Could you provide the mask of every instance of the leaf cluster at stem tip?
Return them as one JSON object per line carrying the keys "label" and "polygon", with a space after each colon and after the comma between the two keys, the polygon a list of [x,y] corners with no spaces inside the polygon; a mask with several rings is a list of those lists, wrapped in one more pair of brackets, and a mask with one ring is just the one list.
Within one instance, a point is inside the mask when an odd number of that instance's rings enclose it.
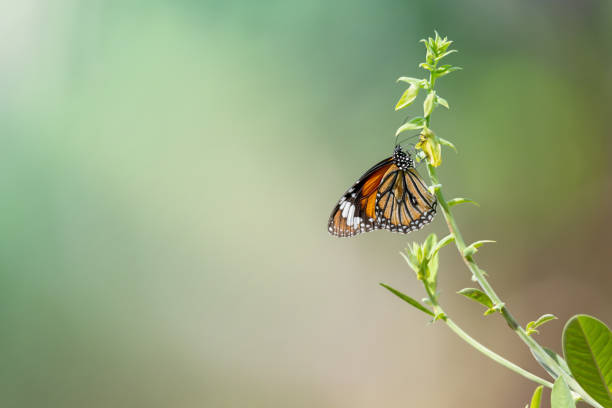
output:
{"label": "leaf cluster at stem tip", "polygon": [[405,131],[412,130],[420,130],[420,138],[415,147],[423,152],[429,163],[437,168],[441,163],[441,146],[446,145],[456,150],[451,142],[436,135],[430,128],[430,118],[432,113],[437,106],[442,106],[447,109],[451,108],[448,101],[439,95],[434,89],[436,79],[462,68],[450,65],[439,65],[441,60],[457,50],[448,49],[452,43],[447,37],[442,38],[436,31],[435,36],[420,40],[424,43],[426,50],[425,62],[420,63],[419,67],[429,71],[429,79],[422,79],[402,76],[397,80],[410,86],[403,92],[395,107],[396,111],[411,105],[417,98],[421,90],[427,92],[423,104],[423,115],[413,117],[401,125],[396,132],[396,136]]}
{"label": "leaf cluster at stem tip", "polygon": [[401,253],[411,268],[415,272],[418,279],[424,282],[432,293],[435,293],[437,286],[438,260],[438,254],[441,248],[454,241],[454,237],[450,234],[438,242],[436,234],[431,233],[427,238],[422,245],[415,242],[410,246],[407,247],[406,251]]}

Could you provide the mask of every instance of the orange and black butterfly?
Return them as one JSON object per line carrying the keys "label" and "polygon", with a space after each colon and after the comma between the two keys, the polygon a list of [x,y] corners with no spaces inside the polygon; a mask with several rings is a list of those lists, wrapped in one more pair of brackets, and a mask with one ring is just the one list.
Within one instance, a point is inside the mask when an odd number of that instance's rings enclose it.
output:
{"label": "orange and black butterfly", "polygon": [[377,229],[386,229],[394,232],[407,233],[420,229],[432,220],[436,212],[437,202],[435,196],[431,194],[414,167],[414,162],[409,153],[404,152],[400,146],[396,146],[392,156],[378,163],[365,173],[340,199],[331,214],[328,225],[328,229],[331,234],[340,237],[347,237]]}

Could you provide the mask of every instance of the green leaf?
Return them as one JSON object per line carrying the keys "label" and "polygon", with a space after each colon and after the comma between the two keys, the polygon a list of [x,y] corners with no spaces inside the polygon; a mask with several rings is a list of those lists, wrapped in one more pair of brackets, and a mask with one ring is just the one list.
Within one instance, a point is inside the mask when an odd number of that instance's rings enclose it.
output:
{"label": "green leaf", "polygon": [[457,293],[462,295],[468,298],[476,301],[487,307],[489,309],[493,309],[493,303],[489,296],[483,292],[477,289],[471,288],[465,288],[457,292]]}
{"label": "green leaf", "polygon": [[436,73],[439,73],[447,70],[453,67],[451,66],[453,65],[447,64],[446,65],[442,65],[438,67],[437,66]]}
{"label": "green leaf", "polygon": [[418,85],[412,84],[406,89],[400,98],[395,107],[395,111],[399,110],[411,104],[417,96],[420,88]]}
{"label": "green leaf", "polygon": [[437,237],[435,233],[431,233],[427,238],[423,244],[424,256],[429,259],[432,248],[436,245],[437,241]]}
{"label": "green leaf", "polygon": [[440,249],[449,244],[452,242],[454,242],[455,238],[453,235],[449,234],[439,241],[435,246],[431,252],[432,256],[433,255],[437,254],[440,250]]}
{"label": "green leaf", "polygon": [[430,259],[428,263],[429,270],[429,274],[427,278],[427,282],[432,290],[435,291],[437,287],[437,277],[439,258],[438,254],[441,248],[445,246],[454,241],[455,237],[449,234],[441,240],[434,244],[433,248],[430,249],[429,255]]}
{"label": "green leaf", "polygon": [[425,63],[421,63],[420,65],[419,63],[419,67],[423,68],[431,72],[432,71],[435,69],[429,64]]}
{"label": "green leaf", "polygon": [[569,388],[561,376],[556,379],[551,394],[551,408],[575,408],[575,403],[573,399]]}
{"label": "green leaf", "polygon": [[381,283],[379,284],[400,298],[414,307],[427,314],[431,316],[435,316],[435,314],[424,306],[414,299],[400,292],[385,284]]}
{"label": "green leaf", "polygon": [[422,79],[418,79],[410,77],[401,77],[399,78],[398,78],[397,82],[402,82],[409,83],[409,84],[417,86],[422,87],[426,84],[426,80]]}
{"label": "green leaf", "polygon": [[486,243],[494,243],[497,241],[489,240],[481,240],[471,244],[467,247],[464,249],[463,254],[464,257],[468,257],[471,256],[477,252],[477,248],[481,246]]}
{"label": "green leaf", "polygon": [[573,376],[586,392],[606,408],[612,407],[612,334],[607,326],[596,318],[586,315],[576,315],[567,322],[563,334],[563,348],[565,357]]}
{"label": "green leaf", "polygon": [[451,67],[444,69],[443,70],[442,67],[436,70],[436,75],[437,77],[441,77],[446,75],[452,72],[457,71],[463,69],[460,67]]}
{"label": "green leaf", "polygon": [[445,36],[442,45],[441,43],[438,49],[439,52],[444,53],[453,42],[453,41],[446,40],[448,39]]}
{"label": "green leaf", "polygon": [[422,117],[416,117],[411,120],[405,123],[397,129],[396,134],[396,136],[405,131],[408,130],[422,129],[424,127],[425,123],[425,119]]}
{"label": "green leaf", "polygon": [[549,321],[557,319],[557,317],[551,314],[544,314],[539,318],[535,321],[531,321],[526,325],[526,329],[527,335],[530,335],[534,333],[540,333],[536,329],[540,326]]}
{"label": "green leaf", "polygon": [[464,198],[455,198],[448,201],[447,202],[448,206],[451,207],[458,204],[465,203],[471,203],[479,207],[479,204],[476,202],[472,200]]}
{"label": "green leaf", "polygon": [[399,252],[405,260],[409,265],[414,272],[418,274],[419,272],[419,268],[418,261],[415,256],[411,254],[407,254],[403,252]]}
{"label": "green leaf", "polygon": [[494,308],[490,308],[486,310],[483,314],[485,316],[487,316],[496,312],[497,310]]}
{"label": "green leaf", "polygon": [[457,150],[454,144],[447,140],[439,137],[438,139],[439,139],[440,144],[445,145],[452,148],[457,154]]}
{"label": "green leaf", "polygon": [[439,264],[439,257],[437,253],[432,255],[430,259],[427,262],[427,269],[426,280],[430,287],[432,291],[435,291],[437,287],[437,280]]}
{"label": "green leaf", "polygon": [[438,96],[436,98],[436,103],[440,105],[445,107],[445,108],[449,109],[449,105],[447,101],[443,98]]}
{"label": "green leaf", "polygon": [[432,323],[438,320],[446,320],[447,317],[445,313],[442,312],[435,315],[432,321]]}
{"label": "green leaf", "polygon": [[[445,57],[453,53],[458,52],[457,50],[450,50],[438,56],[435,60],[436,62],[439,61]],[[445,46],[448,47],[449,44]],[[440,50],[443,52],[444,52],[444,50]],[[452,44],[452,41],[451,42]]]}
{"label": "green leaf", "polygon": [[423,103],[424,117],[428,117],[431,113],[433,110],[434,104],[433,104],[435,96],[435,91],[430,91]]}
{"label": "green leaf", "polygon": [[535,389],[533,394],[529,408],[540,408],[541,401],[542,397],[543,386],[541,385]]}

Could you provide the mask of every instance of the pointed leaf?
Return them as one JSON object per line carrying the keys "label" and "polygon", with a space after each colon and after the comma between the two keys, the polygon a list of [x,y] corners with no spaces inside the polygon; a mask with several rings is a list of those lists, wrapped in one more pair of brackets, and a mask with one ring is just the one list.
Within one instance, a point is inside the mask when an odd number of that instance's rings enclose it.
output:
{"label": "pointed leaf", "polygon": [[411,252],[414,256],[417,261],[416,261],[418,264],[418,256],[420,249],[420,247],[418,243],[414,242],[413,241],[412,248],[410,248]]}
{"label": "pointed leaf", "polygon": [[443,98],[438,96],[436,99],[436,101],[439,105],[443,106],[448,109],[449,109],[449,105],[447,101]]}
{"label": "pointed leaf", "polygon": [[452,72],[454,72],[463,69],[460,67],[449,67],[451,68],[444,69],[440,68],[437,70],[436,71],[436,75],[437,77],[441,77],[446,75]]}
{"label": "pointed leaf", "polygon": [[427,238],[424,243],[423,246],[424,254],[425,258],[429,258],[430,256],[431,251],[437,243],[437,237],[435,233],[431,233]]}
{"label": "pointed leaf", "polygon": [[434,255],[437,254],[440,250],[440,249],[454,241],[455,239],[453,235],[449,234],[439,241],[435,246],[431,252],[433,256]]}
{"label": "pointed leaf", "polygon": [[526,325],[526,329],[527,335],[530,335],[534,333],[538,333],[537,327],[538,327],[549,321],[557,319],[557,317],[551,314],[547,314],[543,315],[535,321],[531,321]]}
{"label": "pointed leaf", "polygon": [[416,117],[411,120],[405,123],[397,129],[396,134],[396,136],[405,131],[408,130],[422,129],[424,127],[425,123],[425,119],[422,117]]}
{"label": "pointed leaf", "polygon": [[529,408],[540,408],[542,395],[543,387],[541,384],[540,386],[536,388],[532,396],[531,402]]}
{"label": "pointed leaf", "polygon": [[[438,57],[434,60],[439,61],[445,57],[453,53],[458,52],[457,50],[450,50],[438,56]],[[449,44],[450,45],[449,43],[447,46],[447,48]]]}
{"label": "pointed leaf", "polygon": [[401,109],[411,104],[417,96],[420,88],[418,85],[411,84],[410,87],[405,90],[395,107],[396,111]]}
{"label": "pointed leaf", "polygon": [[467,257],[471,256],[477,252],[477,248],[481,246],[486,243],[494,243],[497,241],[489,240],[481,240],[471,244],[467,247],[465,249],[463,252],[463,257]]}
{"label": "pointed leaf", "polygon": [[575,408],[575,403],[573,399],[569,388],[561,376],[555,381],[551,394],[551,408]]}
{"label": "pointed leaf", "polygon": [[428,117],[431,113],[433,110],[434,104],[433,104],[435,96],[435,92],[434,91],[430,91],[423,103],[424,117]]}
{"label": "pointed leaf", "polygon": [[440,144],[445,145],[452,148],[456,153],[457,151],[457,150],[453,143],[445,139],[438,137]]}
{"label": "pointed leaf", "polygon": [[485,316],[487,316],[494,313],[498,311],[497,309],[493,307],[494,308],[490,308],[486,310],[483,314]]}
{"label": "pointed leaf", "polygon": [[438,67],[437,66],[436,72],[442,72],[447,70],[453,67],[451,66],[453,65],[447,64],[443,65],[442,65]]}
{"label": "pointed leaf", "polygon": [[438,320],[446,320],[447,317],[445,313],[442,312],[435,315],[432,321],[432,323]]}
{"label": "pointed leaf", "polygon": [[419,67],[423,68],[429,71],[433,71],[434,68],[429,64],[425,63],[421,63],[420,65],[419,63]]}
{"label": "pointed leaf", "polygon": [[444,52],[448,49],[448,47],[454,42],[452,41],[447,40],[447,36],[446,38],[445,36],[442,42],[439,47],[439,52],[443,53]]}
{"label": "pointed leaf", "polygon": [[387,285],[380,283],[380,285],[388,290],[400,298],[414,307],[427,314],[431,316],[435,316],[435,314],[424,306],[414,299],[398,291]]}
{"label": "pointed leaf", "polygon": [[487,307],[489,309],[493,309],[493,303],[489,296],[483,292],[477,289],[471,288],[465,288],[457,292],[457,293],[476,301]]}
{"label": "pointed leaf", "polygon": [[456,198],[449,200],[447,203],[449,207],[451,207],[458,204],[465,203],[471,203],[479,207],[479,204],[476,202],[472,200],[464,198]]}
{"label": "pointed leaf", "polygon": [[419,268],[418,262],[415,258],[414,256],[405,254],[404,252],[400,252],[400,253],[405,260],[413,270],[414,271],[418,274]]}
{"label": "pointed leaf", "polygon": [[439,258],[437,253],[430,256],[432,257],[427,261],[427,269],[426,280],[432,290],[435,291],[437,287],[437,281],[439,262]]}
{"label": "pointed leaf", "polygon": [[586,392],[606,408],[612,407],[612,334],[607,326],[596,318],[586,315],[578,315],[571,318],[565,326],[563,334],[563,346],[565,358],[573,376]]}
{"label": "pointed leaf", "polygon": [[398,78],[397,82],[402,82],[409,83],[409,84],[421,87],[425,85],[426,84],[426,80],[409,77],[401,77],[399,78]]}

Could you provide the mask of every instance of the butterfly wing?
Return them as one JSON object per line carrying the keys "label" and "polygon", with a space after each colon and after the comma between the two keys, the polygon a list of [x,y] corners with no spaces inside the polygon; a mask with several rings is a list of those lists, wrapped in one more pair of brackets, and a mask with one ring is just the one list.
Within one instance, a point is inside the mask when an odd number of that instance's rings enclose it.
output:
{"label": "butterfly wing", "polygon": [[393,164],[393,158],[391,157],[380,162],[367,171],[340,199],[338,203],[332,211],[328,224],[328,229],[331,234],[340,237],[349,237],[363,232],[367,232],[377,228],[378,226],[376,219],[376,193],[383,178]]}
{"label": "butterfly wing", "polygon": [[402,170],[394,164],[388,168],[382,179],[377,192],[376,205],[376,216],[377,228],[383,228],[395,232],[407,233],[421,228],[432,220],[435,214],[437,202],[435,196],[431,194],[423,181],[414,168]]}

